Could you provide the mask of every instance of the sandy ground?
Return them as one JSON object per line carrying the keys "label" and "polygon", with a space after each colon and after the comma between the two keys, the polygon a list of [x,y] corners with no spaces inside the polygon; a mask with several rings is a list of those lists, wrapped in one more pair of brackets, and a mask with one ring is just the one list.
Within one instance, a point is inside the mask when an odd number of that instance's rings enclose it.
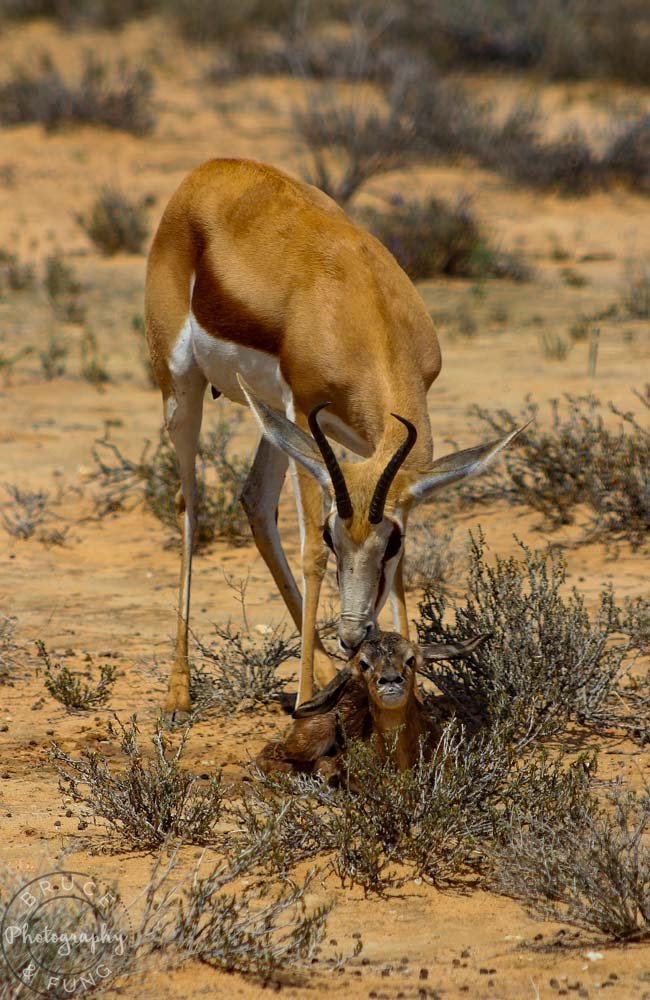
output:
{"label": "sandy ground", "polygon": [[[152,858],[136,853],[112,853],[101,828],[78,829],[78,818],[67,816],[47,750],[53,738],[71,753],[92,746],[110,753],[106,727],[113,711],[124,719],[135,710],[144,733],[150,731],[163,699],[174,624],[178,554],[171,532],[141,506],[98,521],[88,519],[93,444],[111,419],[113,439],[133,458],[159,433],[159,394],[148,386],[130,319],[140,313],[145,257],[100,258],[74,220],[102,183],[117,182],[133,196],[153,196],[152,228],[171,192],[188,169],[212,155],[255,156],[297,173],[303,161],[290,127],[291,83],[254,80],[217,87],[201,83],[210,55],[185,48],[156,20],[114,34],[86,33],[69,36],[39,23],[5,31],[0,39],[0,65],[7,66],[43,49],[52,50],[65,68],[77,66],[84,48],[98,48],[107,58],[125,53],[155,67],[158,122],[153,135],[143,139],[87,128],[46,135],[34,125],[1,132],[0,244],[37,263],[57,245],[70,257],[83,283],[88,319],[112,381],[100,391],[80,378],[79,327],[58,325],[42,291],[8,292],[0,303],[0,355],[7,358],[26,345],[39,350],[56,329],[70,348],[65,376],[45,382],[36,352],[24,358],[0,386],[0,480],[63,498],[52,510],[69,529],[63,547],[15,539],[0,528],[0,613],[15,616],[18,650],[0,703],[2,860],[30,875],[65,847],[76,867],[117,883],[127,904],[147,881]],[[565,333],[574,319],[620,301],[625,259],[650,255],[647,200],[616,190],[575,202],[513,190],[499,178],[474,169],[443,167],[410,171],[407,188],[452,197],[470,193],[477,213],[504,248],[525,253],[537,270],[534,284],[429,282],[419,288],[440,327],[444,369],[429,398],[438,455],[486,435],[465,414],[469,403],[518,409],[528,394],[543,405],[564,392],[590,392],[634,410],[630,389],[647,379],[650,339],[647,321],[603,320],[597,376],[587,376],[587,344],[577,343],[564,361],[549,360],[539,345],[544,331]],[[574,930],[535,921],[512,901],[466,887],[445,892],[415,884],[380,901],[340,887],[331,876],[313,894],[336,902],[320,962],[282,990],[293,997],[488,997],[523,1000],[563,995],[596,996],[603,987],[612,1000],[650,996],[650,946],[613,946]],[[247,614],[252,627],[279,622],[284,609],[252,544],[236,547],[218,541],[195,559],[193,628],[208,637],[212,623],[241,620],[236,595],[227,580],[247,579]],[[223,764],[232,776],[284,722],[278,711],[221,718],[208,712],[193,728],[186,756],[187,767],[209,770]],[[33,643],[38,637],[73,666],[110,655],[120,674],[108,709],[70,714],[47,695]],[[567,548],[569,577],[593,605],[604,584],[612,583],[618,598],[647,593],[647,553],[593,544]],[[254,997],[261,987],[191,962],[172,972],[152,967],[115,986],[110,995],[144,998]],[[534,545],[576,540],[576,528],[549,534],[530,511],[497,504],[458,515],[454,543],[463,546],[467,531],[480,523],[494,552],[515,551],[514,533]],[[544,94],[545,107],[555,116],[598,117],[623,94],[556,87]],[[603,747],[604,776],[622,773],[636,783],[649,776],[650,753],[617,742]],[[279,519],[289,558],[297,565],[297,526],[289,492],[285,491]],[[340,972],[325,971],[325,958],[351,950],[361,930],[364,952]],[[362,201],[405,189],[406,175],[393,175],[371,184]],[[235,451],[252,453],[256,434],[247,412],[233,438]],[[450,517],[429,506],[422,519],[448,528]],[[458,318],[468,311],[476,325],[473,336],[460,335]],[[568,286],[561,273],[567,266],[586,279],[583,287]],[[500,101],[508,94],[506,81],[485,81]],[[206,403],[208,427],[222,404]],[[604,957],[593,962],[584,956],[595,949]],[[329,577],[325,597],[335,593]]]}

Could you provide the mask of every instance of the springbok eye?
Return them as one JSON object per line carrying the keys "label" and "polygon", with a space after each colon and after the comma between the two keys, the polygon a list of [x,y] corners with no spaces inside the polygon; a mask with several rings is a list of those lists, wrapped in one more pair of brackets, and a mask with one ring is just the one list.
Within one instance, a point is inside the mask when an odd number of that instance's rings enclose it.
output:
{"label": "springbok eye", "polygon": [[394,527],[389,539],[385,552],[384,559],[388,560],[394,557],[399,553],[401,545],[402,537],[401,531],[396,527]]}
{"label": "springbok eye", "polygon": [[359,665],[361,670],[365,672],[370,669],[370,663],[364,659],[360,659]]}
{"label": "springbok eye", "polygon": [[328,526],[323,529],[323,540],[327,547],[334,553],[334,548],[331,533]]}
{"label": "springbok eye", "polygon": [[411,668],[415,667],[416,662],[415,658],[412,654],[411,656],[409,656],[405,662],[406,667]]}

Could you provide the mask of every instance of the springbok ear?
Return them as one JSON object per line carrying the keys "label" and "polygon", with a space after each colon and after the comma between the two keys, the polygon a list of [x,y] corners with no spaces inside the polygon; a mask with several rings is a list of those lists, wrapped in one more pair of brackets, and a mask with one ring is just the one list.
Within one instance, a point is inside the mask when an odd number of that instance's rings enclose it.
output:
{"label": "springbok ear", "polygon": [[473,652],[479,649],[490,637],[490,633],[485,633],[462,641],[450,643],[435,643],[429,644],[421,648],[422,655],[425,662],[430,662],[455,659],[467,657]]}
{"label": "springbok ear", "polygon": [[430,469],[423,473],[408,487],[408,491],[416,503],[425,501],[438,489],[478,474],[485,470],[495,457],[529,426],[530,421],[504,437],[489,443],[460,451],[444,457],[434,462]]}
{"label": "springbok ear", "polygon": [[293,711],[293,719],[300,719],[326,713],[333,709],[339,701],[352,677],[351,667],[347,666],[337,673],[335,678],[311,699],[303,703]]}
{"label": "springbok ear", "polygon": [[239,384],[262,432],[271,442],[300,464],[313,475],[325,492],[329,495],[331,490],[330,477],[317,446],[308,434],[278,411],[271,407],[255,394],[240,374],[236,374]]}

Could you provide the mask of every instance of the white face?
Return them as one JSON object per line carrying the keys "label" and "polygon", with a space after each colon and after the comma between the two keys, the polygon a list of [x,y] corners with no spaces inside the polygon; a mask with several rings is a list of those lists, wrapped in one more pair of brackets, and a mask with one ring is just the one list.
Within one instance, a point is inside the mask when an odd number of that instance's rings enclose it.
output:
{"label": "white face", "polygon": [[338,634],[340,647],[345,656],[352,657],[362,642],[376,631],[378,615],[389,594],[397,566],[403,550],[403,530],[401,519],[395,516],[385,518],[377,525],[372,525],[366,539],[358,544],[351,537],[345,524],[338,516],[334,507],[327,516],[322,538],[335,555],[337,576],[340,598],[340,612]]}

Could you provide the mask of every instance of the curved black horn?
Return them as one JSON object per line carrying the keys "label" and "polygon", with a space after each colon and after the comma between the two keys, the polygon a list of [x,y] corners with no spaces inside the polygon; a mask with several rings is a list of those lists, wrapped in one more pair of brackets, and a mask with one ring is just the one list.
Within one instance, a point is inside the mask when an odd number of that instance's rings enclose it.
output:
{"label": "curved black horn", "polygon": [[417,431],[414,425],[408,420],[396,414],[390,414],[407,428],[407,438],[390,459],[378,481],[369,508],[369,523],[378,524],[382,521],[385,503],[388,491],[399,469],[412,449],[417,439]]}
{"label": "curved black horn", "polygon": [[317,418],[318,413],[324,408],[330,405],[330,401],[315,405],[308,414],[308,422],[313,436],[325,462],[333,486],[338,515],[344,520],[350,519],[353,514],[353,508],[343,473],[334,452],[319,425]]}

